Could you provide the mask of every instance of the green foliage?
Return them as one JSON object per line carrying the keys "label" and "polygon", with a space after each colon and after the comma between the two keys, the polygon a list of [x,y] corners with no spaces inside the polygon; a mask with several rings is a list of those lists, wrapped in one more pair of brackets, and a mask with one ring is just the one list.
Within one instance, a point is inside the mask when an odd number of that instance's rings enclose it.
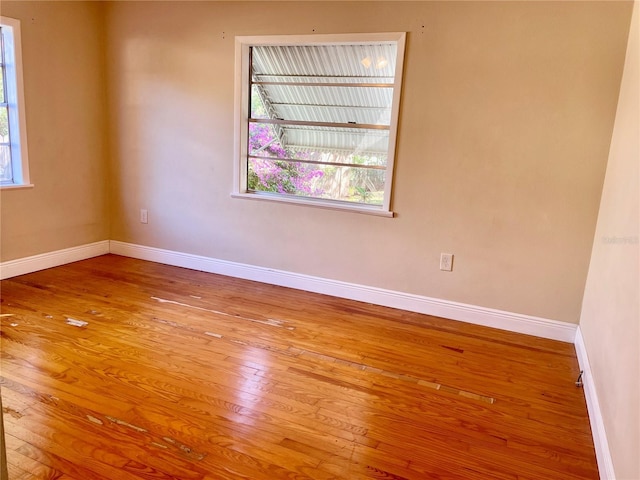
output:
{"label": "green foliage", "polygon": [[9,133],[8,116],[7,107],[0,107],[0,136],[3,140],[8,137]]}

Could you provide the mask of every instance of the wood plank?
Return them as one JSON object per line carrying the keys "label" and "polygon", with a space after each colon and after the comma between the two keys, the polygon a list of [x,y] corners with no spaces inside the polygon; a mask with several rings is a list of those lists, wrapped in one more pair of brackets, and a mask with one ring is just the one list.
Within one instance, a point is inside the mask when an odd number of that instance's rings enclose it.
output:
{"label": "wood plank", "polygon": [[[583,392],[574,386],[578,368],[573,345],[362,303],[111,255],[104,256],[2,281],[0,309],[11,316],[0,317],[2,394],[11,478],[104,479],[300,479],[577,479],[599,478]],[[68,324],[68,317],[88,323],[80,327]]]}

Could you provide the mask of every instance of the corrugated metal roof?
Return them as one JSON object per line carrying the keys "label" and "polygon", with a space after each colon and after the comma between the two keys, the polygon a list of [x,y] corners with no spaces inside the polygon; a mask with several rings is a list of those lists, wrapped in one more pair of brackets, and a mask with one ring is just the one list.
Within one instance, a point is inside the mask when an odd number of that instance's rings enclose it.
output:
{"label": "corrugated metal roof", "polygon": [[[344,123],[355,121],[356,123],[389,125],[393,88],[337,87],[262,85],[262,89],[267,96],[267,100],[278,114],[278,118]],[[288,116],[292,111],[297,112],[298,119]],[[313,106],[304,113],[308,106]],[[333,108],[337,106],[350,108]],[[350,118],[357,114],[358,118]]]}
{"label": "corrugated metal roof", "polygon": [[[313,122],[370,124],[375,125],[390,125],[396,55],[396,44],[378,44],[374,45],[316,45],[294,46],[254,46],[252,50],[252,80],[261,84],[254,92],[260,94],[272,118]],[[355,153],[386,154],[388,147],[388,131],[279,125],[285,145],[305,149],[350,150]],[[317,84],[385,84],[391,87],[351,86],[317,85]],[[314,86],[304,86],[311,82]]]}
{"label": "corrugated metal roof", "polygon": [[278,118],[306,121],[344,123],[354,122],[360,124],[389,125],[391,112],[389,108],[377,108],[353,106],[311,106],[289,105],[278,104],[275,108],[284,115]]}
{"label": "corrugated metal roof", "polygon": [[356,154],[386,154],[388,149],[389,132],[384,130],[367,130],[363,129],[357,130],[331,127],[319,128],[300,126],[285,128],[285,141],[289,146],[308,150],[325,149],[332,151],[350,151]]}
{"label": "corrugated metal roof", "polygon": [[[290,46],[253,46],[253,72],[255,76],[265,75],[308,76],[336,77],[339,83],[343,77],[354,77],[375,78],[381,83],[386,79],[386,83],[392,83],[395,72],[396,48],[395,44],[383,44],[379,45],[312,45]],[[386,65],[376,65],[377,59],[386,59]],[[367,66],[366,58],[373,62]]]}

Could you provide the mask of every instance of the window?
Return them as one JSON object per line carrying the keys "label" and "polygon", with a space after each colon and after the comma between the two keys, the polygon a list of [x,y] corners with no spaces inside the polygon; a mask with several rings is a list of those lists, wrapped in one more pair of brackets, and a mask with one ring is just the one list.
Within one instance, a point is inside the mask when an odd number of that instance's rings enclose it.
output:
{"label": "window", "polygon": [[236,37],[236,172],[234,196],[273,200],[392,216],[390,202],[403,63],[405,33],[384,33],[377,34]]}
{"label": "window", "polygon": [[0,187],[2,188],[30,186],[29,178],[24,101],[22,85],[22,64],[21,57],[20,24],[18,20],[0,16]]}

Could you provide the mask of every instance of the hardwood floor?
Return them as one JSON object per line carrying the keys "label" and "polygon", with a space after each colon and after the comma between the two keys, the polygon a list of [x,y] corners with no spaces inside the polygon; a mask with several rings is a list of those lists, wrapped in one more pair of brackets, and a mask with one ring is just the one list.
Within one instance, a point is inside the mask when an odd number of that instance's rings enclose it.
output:
{"label": "hardwood floor", "polygon": [[89,479],[596,479],[598,475],[583,391],[574,385],[579,372],[572,345],[387,308],[110,255],[6,280],[1,283],[2,397],[10,478]]}

